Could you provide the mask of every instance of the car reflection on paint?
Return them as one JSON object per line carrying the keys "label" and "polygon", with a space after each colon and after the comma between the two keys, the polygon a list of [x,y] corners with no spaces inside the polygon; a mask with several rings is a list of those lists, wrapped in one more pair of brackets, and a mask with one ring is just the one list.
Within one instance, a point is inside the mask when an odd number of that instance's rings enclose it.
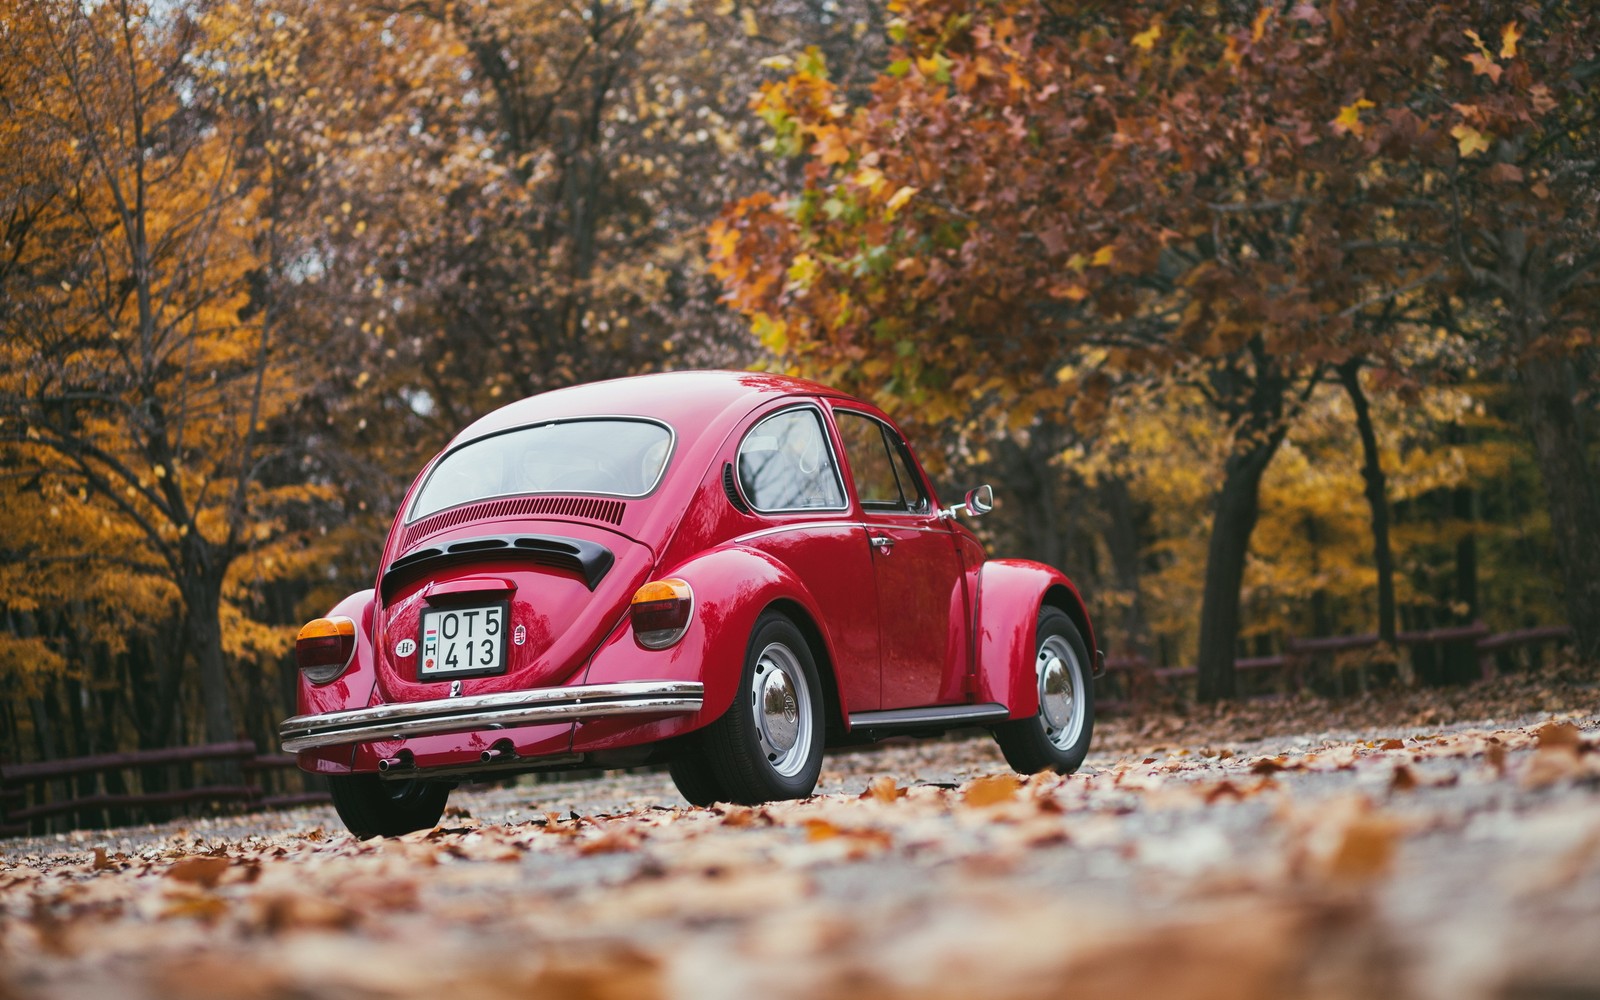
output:
{"label": "car reflection on paint", "polygon": [[990,728],[1008,761],[1020,771],[1073,771],[1085,759],[1093,728],[1094,631],[1079,593],[1058,569],[1026,560],[991,559],[957,515],[980,515],[993,505],[988,486],[943,509],[902,433],[880,409],[820,385],[780,375],[684,371],[551,391],[498,409],[467,427],[417,476],[388,535],[374,587],[347,598],[300,633],[298,713],[281,725],[282,742],[305,770],[327,775],[341,819],[359,836],[398,834],[436,824],[454,784],[529,771],[665,763],[689,802],[757,802],[807,796],[816,785],[824,748],[975,726]]}

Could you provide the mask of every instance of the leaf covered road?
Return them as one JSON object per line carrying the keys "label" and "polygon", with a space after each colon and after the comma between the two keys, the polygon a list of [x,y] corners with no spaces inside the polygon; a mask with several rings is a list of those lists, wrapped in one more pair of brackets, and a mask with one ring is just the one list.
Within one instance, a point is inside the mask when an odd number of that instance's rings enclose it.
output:
{"label": "leaf covered road", "polygon": [[114,831],[0,845],[0,998],[120,996],[289,998],[494,997],[968,997],[1136,996],[1261,998],[1578,996],[1600,993],[1600,715],[1568,711],[1508,723],[1401,729],[1358,737],[1278,736],[1243,745],[1139,746],[1139,732],[1108,730],[1105,752],[1075,777],[1011,777],[987,739],[912,744],[829,758],[821,796],[761,807],[686,808],[660,773],[459,794],[441,829],[394,840],[353,841],[326,809],[195,823],[185,830]]}

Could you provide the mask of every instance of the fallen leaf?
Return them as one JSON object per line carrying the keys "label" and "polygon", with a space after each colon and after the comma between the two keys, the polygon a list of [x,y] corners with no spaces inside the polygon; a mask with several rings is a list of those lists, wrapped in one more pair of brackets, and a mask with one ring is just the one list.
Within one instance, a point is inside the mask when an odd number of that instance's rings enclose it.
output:
{"label": "fallen leaf", "polygon": [[1269,774],[1287,770],[1286,758],[1282,756],[1256,759],[1250,766],[1250,772],[1257,774]]}
{"label": "fallen leaf", "polygon": [[1558,723],[1551,722],[1542,726],[1535,732],[1539,749],[1556,748],[1568,748],[1577,749],[1582,743],[1580,732],[1576,726],[1566,722]]}
{"label": "fallen leaf", "polygon": [[1329,860],[1327,873],[1336,880],[1366,881],[1388,873],[1397,851],[1400,829],[1396,823],[1381,816],[1368,815],[1359,817],[1345,827],[1338,847]]}
{"label": "fallen leaf", "polygon": [[870,799],[885,803],[891,803],[896,801],[906,793],[898,788],[894,779],[888,776],[880,776],[872,781],[860,797],[864,799]]}
{"label": "fallen leaf", "polygon": [[964,804],[970,807],[981,808],[1013,800],[1020,786],[1020,780],[1014,775],[997,775],[975,779],[966,786],[963,799]]}
{"label": "fallen leaf", "polygon": [[187,858],[179,861],[167,869],[166,876],[177,881],[199,885],[205,888],[213,888],[232,864],[232,860],[224,856],[202,856]]}
{"label": "fallen leaf", "polygon": [[224,899],[209,893],[185,893],[171,898],[159,914],[162,919],[195,919],[205,923],[211,923],[225,914],[228,909],[228,904]]}
{"label": "fallen leaf", "polygon": [[324,896],[297,892],[281,892],[258,895],[253,901],[253,925],[272,935],[296,930],[343,929],[355,925],[360,919],[359,913],[352,908],[333,901]]}

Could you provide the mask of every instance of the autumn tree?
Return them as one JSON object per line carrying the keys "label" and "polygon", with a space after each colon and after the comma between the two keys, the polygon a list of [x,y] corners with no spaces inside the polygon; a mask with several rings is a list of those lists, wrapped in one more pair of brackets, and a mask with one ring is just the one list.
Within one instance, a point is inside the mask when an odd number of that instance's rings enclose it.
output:
{"label": "autumn tree", "polygon": [[1417,193],[1467,155],[1456,111],[1435,96],[1472,84],[1462,21],[1481,17],[1477,6],[1397,5],[1358,12],[1348,4],[1232,5],[1214,11],[1157,3],[1118,7],[1013,3],[974,10],[950,3],[899,4],[890,63],[863,103],[843,102],[819,57],[764,88],[759,106],[775,130],[775,148],[806,160],[805,184],[785,195],[759,194],[736,205],[709,236],[729,297],[771,349],[815,370],[940,420],[956,419],[977,399],[1025,424],[1042,412],[1093,420],[1110,387],[1139,376],[1198,391],[1224,419],[1231,437],[1214,495],[1199,640],[1201,698],[1231,694],[1243,575],[1263,476],[1300,408],[1323,380],[1375,357],[1385,364],[1398,333],[1424,323],[1453,278],[1448,265],[1411,237]]}
{"label": "autumn tree", "polygon": [[62,2],[25,5],[0,24],[0,59],[20,80],[5,95],[3,135],[18,171],[0,194],[9,223],[0,311],[0,431],[12,488],[37,499],[34,511],[52,518],[50,532],[19,535],[26,547],[11,558],[42,564],[77,564],[88,582],[96,567],[119,566],[131,599],[150,592],[182,606],[180,646],[162,659],[156,739],[171,731],[186,653],[194,659],[208,740],[236,738],[227,654],[258,641],[282,650],[282,634],[254,632],[231,594],[241,568],[257,575],[274,573],[270,544],[280,537],[285,514],[318,492],[299,484],[273,484],[267,473],[292,454],[293,441],[278,422],[295,397],[298,366],[273,340],[251,298],[251,279],[258,265],[254,183],[240,168],[240,140],[189,71],[200,29],[187,8],[119,2],[90,6]]}

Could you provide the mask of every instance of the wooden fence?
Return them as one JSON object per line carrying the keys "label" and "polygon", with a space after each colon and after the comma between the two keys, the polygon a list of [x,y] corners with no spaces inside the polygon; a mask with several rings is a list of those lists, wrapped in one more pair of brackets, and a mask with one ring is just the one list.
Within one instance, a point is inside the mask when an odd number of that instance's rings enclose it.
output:
{"label": "wooden fence", "polygon": [[24,835],[65,816],[70,827],[121,825],[165,819],[194,809],[238,805],[251,808],[274,808],[328,800],[328,793],[289,789],[292,776],[280,773],[293,770],[296,758],[286,754],[260,755],[252,741],[236,742],[106,754],[17,764],[0,764],[0,836]]}
{"label": "wooden fence", "polygon": [[[1573,631],[1567,626],[1538,627],[1493,634],[1481,621],[1470,625],[1399,633],[1396,642],[1415,663],[1419,649],[1454,645],[1470,649],[1479,678],[1487,680],[1498,676],[1500,659],[1518,648],[1569,639]],[[1381,639],[1375,634],[1289,639],[1283,653],[1269,656],[1240,658],[1235,661],[1235,672],[1243,677],[1276,678],[1279,689],[1299,690],[1307,686],[1307,673],[1319,666],[1327,666],[1340,656],[1378,647]],[[1098,704],[1111,710],[1138,713],[1164,688],[1170,688],[1197,678],[1196,666],[1158,667],[1136,656],[1112,656],[1106,660],[1106,670],[1119,696],[1096,700]]]}

